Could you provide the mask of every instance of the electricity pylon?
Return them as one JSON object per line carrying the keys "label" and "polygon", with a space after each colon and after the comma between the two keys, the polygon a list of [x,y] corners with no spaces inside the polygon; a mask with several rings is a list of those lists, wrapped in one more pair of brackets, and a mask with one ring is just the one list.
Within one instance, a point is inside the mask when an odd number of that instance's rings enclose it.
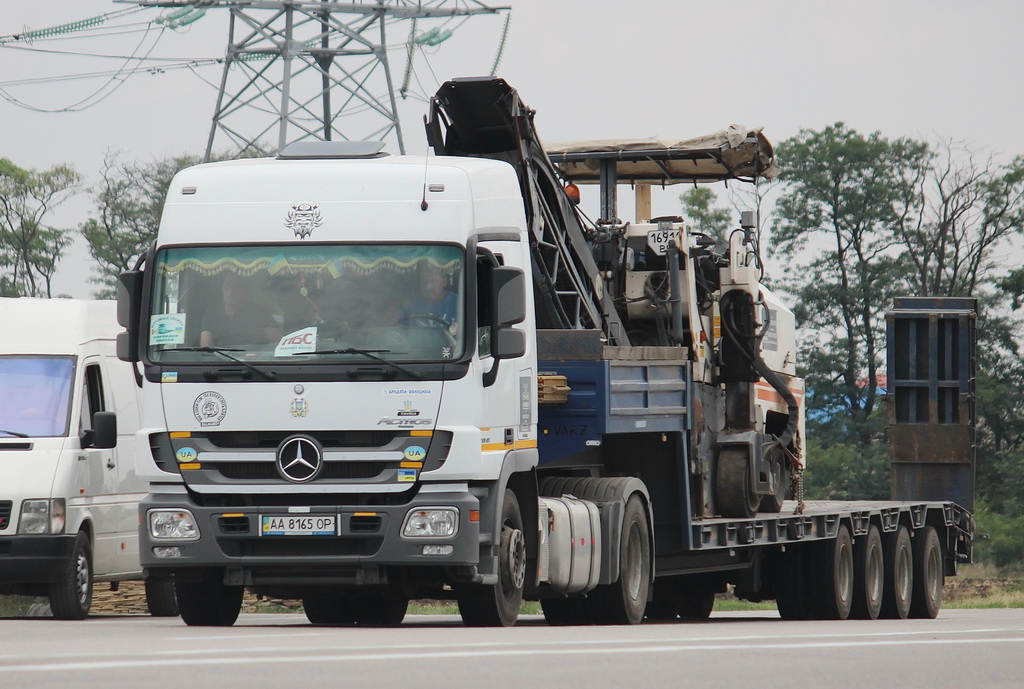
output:
{"label": "electricity pylon", "polygon": [[346,1],[194,0],[190,3],[172,0],[129,0],[137,5],[172,8],[226,8],[230,10],[229,36],[220,86],[206,149],[207,161],[220,134],[228,138],[237,155],[265,155],[300,140],[386,140],[393,135],[402,154],[405,150],[387,51],[387,26],[403,20],[446,18],[497,13],[510,8],[489,6],[477,0],[352,0]]}

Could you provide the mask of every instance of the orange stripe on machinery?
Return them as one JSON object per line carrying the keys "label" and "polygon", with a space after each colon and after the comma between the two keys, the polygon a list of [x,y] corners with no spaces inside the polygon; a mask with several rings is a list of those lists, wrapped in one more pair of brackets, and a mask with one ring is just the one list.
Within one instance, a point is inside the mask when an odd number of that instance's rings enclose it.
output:
{"label": "orange stripe on machinery", "polygon": [[[764,383],[756,383],[757,394],[757,398],[764,401],[780,404],[787,404],[782,397],[775,389]],[[789,388],[793,395],[799,400],[804,397],[804,391],[800,389]]]}

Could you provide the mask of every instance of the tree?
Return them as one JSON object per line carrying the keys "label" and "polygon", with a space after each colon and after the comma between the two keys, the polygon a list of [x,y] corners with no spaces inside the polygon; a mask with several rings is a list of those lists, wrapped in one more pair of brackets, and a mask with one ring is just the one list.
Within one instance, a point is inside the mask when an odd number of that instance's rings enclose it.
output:
{"label": "tree", "polygon": [[132,268],[137,257],[145,252],[151,242],[155,239],[167,192],[174,174],[185,167],[202,162],[198,156],[184,155],[148,163],[125,162],[118,159],[117,154],[107,154],[101,174],[102,180],[94,195],[97,216],[88,219],[80,228],[89,246],[90,253],[98,264],[92,281],[101,287],[94,293],[97,298],[112,298],[116,293],[116,282],[118,274]]}
{"label": "tree", "polygon": [[879,370],[882,363],[884,315],[896,294],[905,294],[909,270],[891,230],[919,212],[921,200],[919,189],[931,155],[926,144],[908,139],[889,140],[876,133],[866,137],[838,122],[819,132],[805,130],[778,146],[784,189],[777,206],[773,233],[776,255],[793,266],[790,283],[780,286],[798,297],[797,322],[811,338],[803,343],[809,408],[823,410],[827,424],[842,419],[847,443],[867,447],[876,437],[869,422],[879,397]]}
{"label": "tree", "polygon": [[67,165],[58,165],[43,171],[23,169],[5,158],[0,160],[0,295],[11,296],[52,297],[52,279],[58,263],[71,241],[70,230],[47,225],[46,220],[50,213],[80,190],[80,175]]}
{"label": "tree", "polygon": [[715,192],[707,186],[699,186],[687,190],[680,194],[679,198],[687,218],[693,222],[695,231],[703,233],[716,239],[724,241],[733,222],[733,216],[729,210],[714,205],[717,200]]}

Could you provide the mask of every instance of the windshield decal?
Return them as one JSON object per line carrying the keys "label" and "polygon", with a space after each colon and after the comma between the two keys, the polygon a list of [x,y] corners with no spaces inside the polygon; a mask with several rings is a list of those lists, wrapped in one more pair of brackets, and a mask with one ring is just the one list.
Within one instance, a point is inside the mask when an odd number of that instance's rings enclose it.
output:
{"label": "windshield decal", "polygon": [[181,344],[185,342],[185,333],[186,313],[175,313],[173,314],[159,314],[151,316],[150,325],[150,343],[154,345]]}
{"label": "windshield decal", "polygon": [[290,356],[294,354],[305,353],[311,353],[317,351],[317,326],[313,326],[294,331],[282,337],[274,352],[274,357]]}

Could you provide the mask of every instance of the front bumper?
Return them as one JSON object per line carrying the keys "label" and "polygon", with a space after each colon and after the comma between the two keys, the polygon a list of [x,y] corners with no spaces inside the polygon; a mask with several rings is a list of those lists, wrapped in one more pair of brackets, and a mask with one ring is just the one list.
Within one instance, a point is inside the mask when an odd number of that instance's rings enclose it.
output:
{"label": "front bumper", "polygon": [[75,535],[14,535],[0,537],[0,587],[15,584],[33,584],[53,582],[60,579],[68,561],[71,557],[75,541]]}
{"label": "front bumper", "polygon": [[[261,515],[289,515],[289,506],[231,507],[202,507],[191,504],[183,494],[150,494],[140,504],[140,561],[150,575],[162,576],[173,575],[179,580],[205,576],[212,569],[223,570],[227,582],[248,585],[274,584],[377,583],[383,569],[397,567],[452,567],[476,565],[480,557],[480,500],[468,490],[419,492],[407,504],[363,506],[339,505],[303,505],[297,496],[291,514],[301,516],[335,515],[340,533],[329,536],[274,536],[261,534]],[[405,538],[401,533],[406,516],[411,510],[432,506],[455,507],[458,511],[458,531],[453,537]],[[154,539],[147,530],[149,509],[186,509],[194,515],[200,533],[197,541]],[[424,555],[424,545],[451,545],[451,553]],[[178,549],[174,556],[158,557],[155,553],[168,546]]]}

